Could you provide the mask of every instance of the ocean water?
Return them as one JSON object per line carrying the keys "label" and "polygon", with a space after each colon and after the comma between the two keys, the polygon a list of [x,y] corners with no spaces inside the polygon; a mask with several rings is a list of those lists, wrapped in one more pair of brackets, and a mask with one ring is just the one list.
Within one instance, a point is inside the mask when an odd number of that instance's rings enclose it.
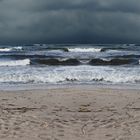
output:
{"label": "ocean water", "polygon": [[68,84],[72,83],[77,84],[136,84],[140,85],[140,45],[136,44],[96,44],[80,45],[70,44],[72,45],[65,44],[57,45],[37,44],[32,45],[12,46],[0,45],[0,85],[5,84],[64,84]]}

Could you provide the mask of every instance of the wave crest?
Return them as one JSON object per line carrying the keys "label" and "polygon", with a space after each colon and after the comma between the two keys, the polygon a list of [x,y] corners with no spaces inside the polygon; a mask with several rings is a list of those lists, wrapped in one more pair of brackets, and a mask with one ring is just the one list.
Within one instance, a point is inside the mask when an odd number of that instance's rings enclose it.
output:
{"label": "wave crest", "polygon": [[101,50],[101,48],[68,48],[69,52],[100,52]]}

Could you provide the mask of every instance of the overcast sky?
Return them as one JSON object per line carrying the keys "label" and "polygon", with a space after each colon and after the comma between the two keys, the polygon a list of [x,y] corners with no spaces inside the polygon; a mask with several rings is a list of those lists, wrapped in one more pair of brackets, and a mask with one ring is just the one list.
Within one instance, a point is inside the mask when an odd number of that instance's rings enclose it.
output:
{"label": "overcast sky", "polygon": [[36,43],[140,43],[140,0],[0,0],[0,43]]}

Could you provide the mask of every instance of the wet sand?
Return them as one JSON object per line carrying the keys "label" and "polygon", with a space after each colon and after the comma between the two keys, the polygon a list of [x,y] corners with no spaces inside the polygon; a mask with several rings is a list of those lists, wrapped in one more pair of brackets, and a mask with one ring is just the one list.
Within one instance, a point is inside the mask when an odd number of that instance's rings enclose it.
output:
{"label": "wet sand", "polygon": [[120,89],[98,88],[93,87],[87,88],[83,87],[55,88],[50,89],[34,90],[10,91],[0,91],[0,140],[139,140],[140,136],[140,89]]}

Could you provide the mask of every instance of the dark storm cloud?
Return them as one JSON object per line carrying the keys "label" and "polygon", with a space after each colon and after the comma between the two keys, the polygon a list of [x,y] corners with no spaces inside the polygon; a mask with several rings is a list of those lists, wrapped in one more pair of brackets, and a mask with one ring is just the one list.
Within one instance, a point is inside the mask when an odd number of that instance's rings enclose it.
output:
{"label": "dark storm cloud", "polygon": [[0,42],[3,43],[116,43],[122,43],[126,42],[129,43],[136,42],[140,42],[140,0],[78,0],[24,0],[0,0]]}

